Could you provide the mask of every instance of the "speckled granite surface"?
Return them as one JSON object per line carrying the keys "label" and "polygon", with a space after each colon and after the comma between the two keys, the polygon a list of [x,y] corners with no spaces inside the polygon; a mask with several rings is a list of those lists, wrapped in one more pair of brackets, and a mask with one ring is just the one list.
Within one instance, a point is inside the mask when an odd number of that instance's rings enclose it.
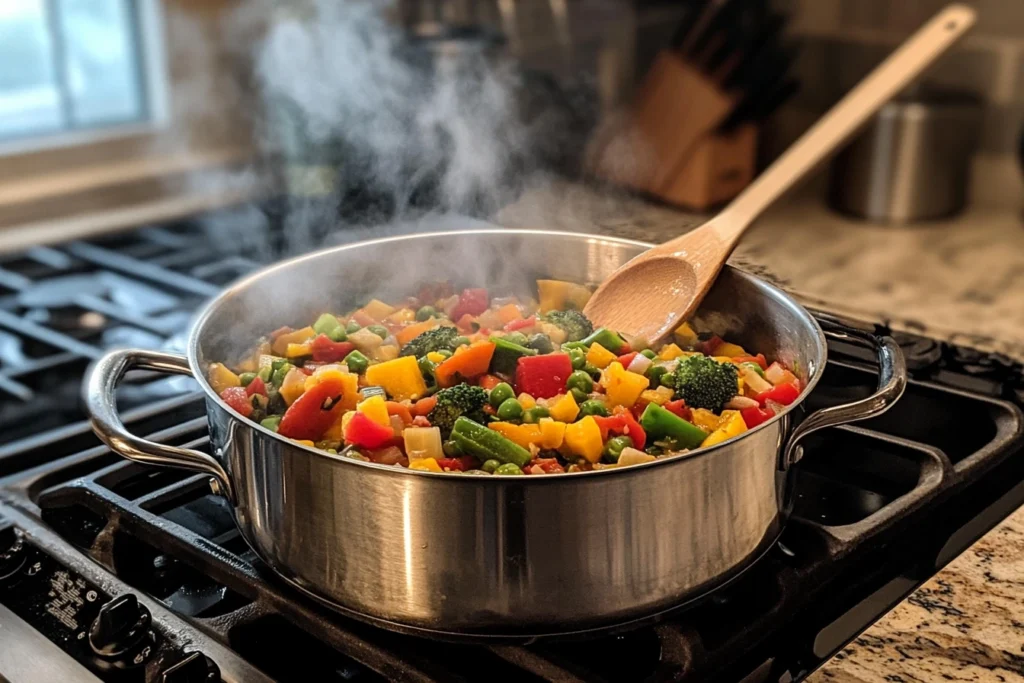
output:
{"label": "speckled granite surface", "polygon": [[[950,221],[903,228],[880,227],[839,217],[815,200],[798,198],[771,212],[743,239],[730,263],[767,277],[808,304],[865,319],[890,321],[893,326],[1024,359],[1024,222],[1020,215],[1001,210],[978,209]],[[654,242],[667,240],[688,227],[697,226],[705,219],[619,195],[610,195],[589,187],[566,185],[551,191],[532,193],[500,213],[496,220],[503,225],[585,231]]]}

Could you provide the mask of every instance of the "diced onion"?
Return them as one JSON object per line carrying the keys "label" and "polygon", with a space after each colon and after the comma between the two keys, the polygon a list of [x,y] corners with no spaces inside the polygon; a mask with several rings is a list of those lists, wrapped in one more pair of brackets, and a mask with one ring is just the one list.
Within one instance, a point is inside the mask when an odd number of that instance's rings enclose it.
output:
{"label": "diced onion", "polygon": [[630,372],[632,372],[643,375],[647,370],[652,365],[653,361],[642,354],[638,353],[630,363],[626,369]]}
{"label": "diced onion", "polygon": [[742,410],[747,408],[758,407],[759,403],[755,400],[751,398],[738,395],[733,397],[730,401],[725,404],[726,409]]}

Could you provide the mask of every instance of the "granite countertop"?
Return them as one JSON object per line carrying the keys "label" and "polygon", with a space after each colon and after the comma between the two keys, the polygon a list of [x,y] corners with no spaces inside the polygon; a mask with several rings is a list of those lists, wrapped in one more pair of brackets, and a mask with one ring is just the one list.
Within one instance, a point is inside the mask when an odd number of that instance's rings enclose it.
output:
{"label": "granite countertop", "polygon": [[[1024,360],[1024,222],[1019,214],[997,209],[976,209],[956,219],[909,228],[888,228],[845,219],[830,212],[818,201],[804,197],[772,210],[743,240],[730,262],[775,282],[809,305],[869,320],[885,319],[893,326]],[[947,681],[1024,682],[1024,510],[1020,508],[864,632],[807,680],[817,683],[939,683]],[[508,226],[588,231],[652,242],[664,241],[706,217],[686,214],[620,196],[603,196],[591,188],[568,186],[558,192],[529,195],[503,212],[497,221]]]}
{"label": "granite countertop", "polygon": [[[887,320],[894,328],[921,333],[1024,360],[1024,220],[1020,214],[998,209],[975,209],[954,219],[908,227],[883,227],[838,216],[815,199],[798,197],[769,212],[742,241],[729,262],[775,282],[806,304],[868,320]],[[591,232],[651,242],[664,241],[707,218],[589,187],[567,184],[552,190],[529,193],[499,214],[496,221],[509,227],[532,227]]]}

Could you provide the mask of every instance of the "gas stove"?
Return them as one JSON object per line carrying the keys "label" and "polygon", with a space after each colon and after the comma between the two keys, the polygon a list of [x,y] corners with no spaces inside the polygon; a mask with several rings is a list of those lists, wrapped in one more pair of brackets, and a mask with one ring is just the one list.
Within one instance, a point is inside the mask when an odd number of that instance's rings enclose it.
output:
{"label": "gas stove", "polygon": [[[22,681],[475,681],[792,681],[803,677],[1024,501],[1024,368],[1007,359],[920,336],[897,334],[914,378],[900,403],[880,418],[814,435],[797,467],[795,512],[780,543],[748,571],[706,600],[639,627],[594,638],[521,643],[459,644],[393,633],[337,615],[294,592],[263,566],[241,539],[222,499],[212,494],[205,476],[129,463],[112,454],[90,433],[79,396],[80,377],[105,348],[124,345],[181,350],[190,314],[221,286],[280,254],[260,240],[228,240],[207,221],[192,221],[0,257],[0,644],[0,680]],[[160,441],[203,450],[209,445],[203,402],[191,380],[136,375],[118,396],[130,429]],[[868,395],[876,381],[869,350],[832,341],[826,374],[806,403],[810,410]],[[884,323],[843,322],[875,332],[889,332]]]}

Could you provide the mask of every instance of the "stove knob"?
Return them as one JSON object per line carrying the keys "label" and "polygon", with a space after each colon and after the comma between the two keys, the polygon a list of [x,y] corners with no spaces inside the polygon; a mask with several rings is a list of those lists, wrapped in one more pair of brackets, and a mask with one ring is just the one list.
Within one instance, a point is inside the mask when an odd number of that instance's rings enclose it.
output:
{"label": "stove knob", "polygon": [[221,682],[220,670],[214,661],[200,652],[187,653],[186,658],[162,672],[162,683],[217,683]]}
{"label": "stove knob", "polygon": [[13,526],[0,528],[0,582],[15,575],[25,562],[26,558],[26,548],[21,535]]}
{"label": "stove knob", "polygon": [[97,616],[91,625],[88,637],[91,648],[100,657],[113,659],[131,654],[153,638],[150,628],[151,615],[148,609],[139,603],[136,595],[128,593],[115,598],[101,607]]}

